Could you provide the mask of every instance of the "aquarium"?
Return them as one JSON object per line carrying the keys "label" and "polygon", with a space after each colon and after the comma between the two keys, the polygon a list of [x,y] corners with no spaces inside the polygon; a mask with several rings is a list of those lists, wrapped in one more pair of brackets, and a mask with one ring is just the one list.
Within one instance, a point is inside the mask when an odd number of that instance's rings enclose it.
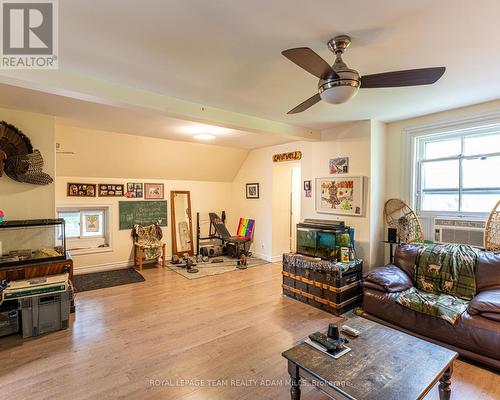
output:
{"label": "aquarium", "polygon": [[313,257],[317,257],[329,260],[336,260],[340,258],[340,247],[346,247],[353,248],[354,244],[354,233],[352,229],[344,225],[343,221],[333,221],[309,219],[297,224],[297,253]]}
{"label": "aquarium", "polygon": [[8,221],[0,223],[0,267],[14,265],[66,259],[65,224],[64,219],[44,219],[42,220],[30,220]]}

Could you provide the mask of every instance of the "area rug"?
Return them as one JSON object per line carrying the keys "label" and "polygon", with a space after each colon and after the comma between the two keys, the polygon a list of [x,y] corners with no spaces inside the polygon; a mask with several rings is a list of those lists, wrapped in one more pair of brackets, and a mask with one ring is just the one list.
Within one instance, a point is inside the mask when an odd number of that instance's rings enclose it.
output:
{"label": "area rug", "polygon": [[73,278],[73,284],[75,287],[77,292],[81,292],[117,286],[141,282],[146,281],[142,275],[132,268],[125,268],[127,269],[122,269],[99,272],[80,275],[75,275]]}
{"label": "area rug", "polygon": [[[237,268],[237,259],[222,256],[224,257],[216,257],[225,260],[220,263],[202,262],[193,267],[200,271],[196,273],[188,273],[185,267],[177,266],[178,265],[168,264],[168,268],[178,273],[188,279],[196,279],[214,275],[218,275],[233,271],[244,271]],[[250,268],[267,264],[270,263],[266,261],[252,256],[247,259],[247,268]]]}

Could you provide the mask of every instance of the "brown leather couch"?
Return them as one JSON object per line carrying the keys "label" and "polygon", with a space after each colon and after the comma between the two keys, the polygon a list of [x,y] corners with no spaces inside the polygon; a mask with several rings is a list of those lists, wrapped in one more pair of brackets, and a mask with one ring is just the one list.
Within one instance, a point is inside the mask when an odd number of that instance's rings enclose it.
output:
{"label": "brown leather couch", "polygon": [[454,325],[436,317],[411,310],[395,302],[394,299],[399,291],[407,290],[413,286],[413,279],[417,256],[421,247],[417,245],[401,245],[396,248],[393,264],[382,266],[369,271],[364,277],[364,284],[363,307],[366,317],[426,339],[452,349],[464,356],[483,363],[500,371],[500,253],[482,252],[480,256],[476,271],[476,280],[477,294],[470,302],[468,308]]}

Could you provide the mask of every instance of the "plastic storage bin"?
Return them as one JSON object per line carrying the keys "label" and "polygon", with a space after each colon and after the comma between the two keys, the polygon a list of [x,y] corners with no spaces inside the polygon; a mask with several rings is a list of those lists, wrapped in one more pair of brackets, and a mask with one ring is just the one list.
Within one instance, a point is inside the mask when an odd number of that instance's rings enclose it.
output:
{"label": "plastic storage bin", "polygon": [[19,304],[21,309],[22,331],[23,338],[37,336],[54,331],[65,329],[68,327],[69,322],[70,304],[73,297],[73,292],[71,286],[67,291],[59,293],[39,295],[20,299]]}
{"label": "plastic storage bin", "polygon": [[7,335],[14,334],[19,332],[19,321],[18,304],[17,300],[13,301],[7,301],[0,305],[0,338]]}

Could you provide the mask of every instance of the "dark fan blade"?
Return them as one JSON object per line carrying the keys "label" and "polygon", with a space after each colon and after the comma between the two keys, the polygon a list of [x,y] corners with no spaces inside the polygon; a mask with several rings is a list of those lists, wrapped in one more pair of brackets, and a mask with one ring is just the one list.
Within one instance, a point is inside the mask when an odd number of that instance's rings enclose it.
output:
{"label": "dark fan blade", "polygon": [[287,114],[293,114],[302,112],[319,102],[321,99],[319,93],[311,97],[306,100],[288,112]]}
{"label": "dark fan blade", "polygon": [[311,49],[306,47],[302,47],[300,48],[295,48],[282,51],[282,55],[283,55],[291,61],[308,72],[319,78],[329,75],[335,78],[339,77],[332,69],[330,65]]}
{"label": "dark fan blade", "polygon": [[444,73],[446,68],[444,67],[435,67],[433,68],[427,68],[407,70],[389,72],[362,76],[361,79],[361,88],[374,88],[395,87],[412,86],[432,84],[439,80]]}

